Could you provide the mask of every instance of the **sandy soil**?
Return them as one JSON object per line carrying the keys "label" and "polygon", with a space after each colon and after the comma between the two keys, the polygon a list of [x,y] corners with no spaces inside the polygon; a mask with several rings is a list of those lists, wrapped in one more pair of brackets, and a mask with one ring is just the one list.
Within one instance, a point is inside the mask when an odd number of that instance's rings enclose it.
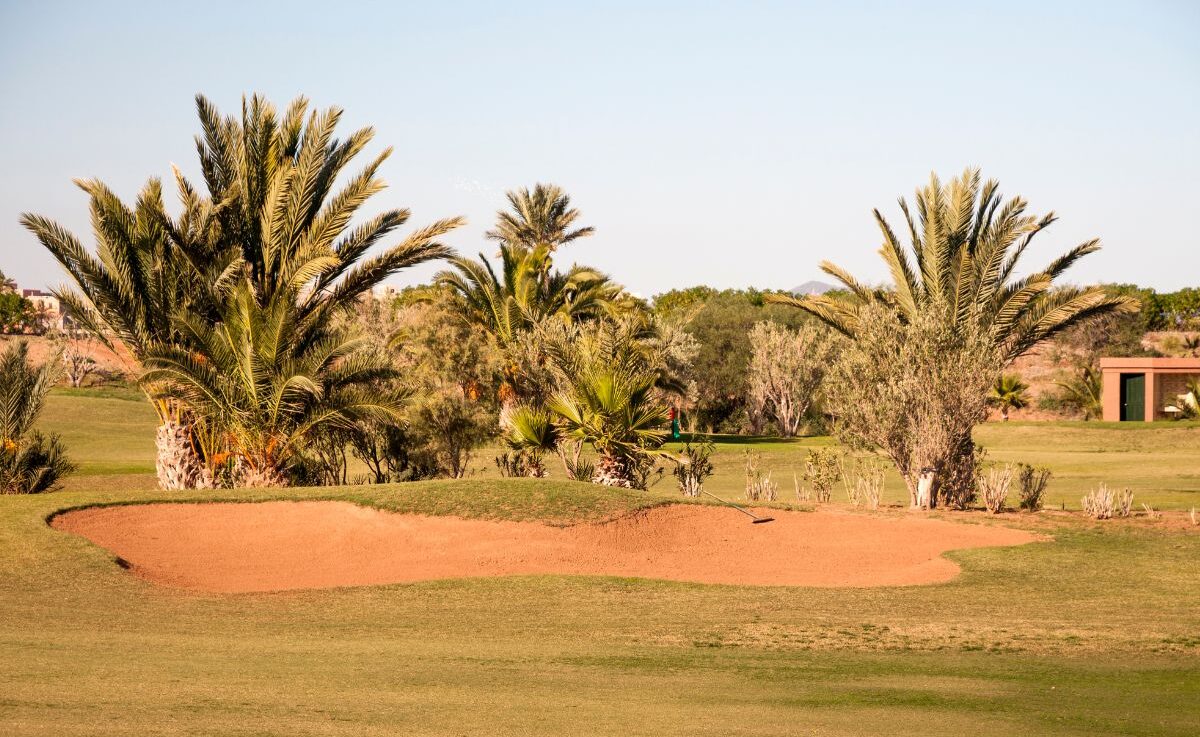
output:
{"label": "sandy soil", "polygon": [[747,517],[727,507],[680,505],[658,508],[605,523],[556,528],[541,524],[393,514],[341,502],[270,502],[235,504],[156,504],[87,509],[56,516],[53,527],[81,535],[116,554],[135,574],[156,583],[208,592],[254,592],[380,584],[463,577],[533,574],[583,574],[640,577],[723,584],[846,587],[924,584],[950,580],[960,568],[939,554],[953,549],[1022,544],[1038,539],[1033,533],[1003,527],[961,524],[917,517],[885,517],[834,511],[798,512],[759,510],[777,521],[752,525]]}

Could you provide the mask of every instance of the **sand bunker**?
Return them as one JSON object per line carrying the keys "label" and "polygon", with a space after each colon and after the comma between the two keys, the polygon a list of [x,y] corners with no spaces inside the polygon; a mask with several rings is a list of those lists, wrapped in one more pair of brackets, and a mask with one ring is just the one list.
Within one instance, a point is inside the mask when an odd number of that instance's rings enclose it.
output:
{"label": "sand bunker", "polygon": [[721,584],[845,587],[922,584],[950,580],[960,568],[939,554],[952,549],[1021,544],[1037,539],[1032,533],[1001,527],[970,525],[912,517],[879,517],[833,511],[807,513],[770,511],[777,521],[756,526],[737,511],[724,507],[679,505],[657,508],[605,523],[556,528],[533,522],[501,522],[387,513],[342,502],[267,502],[263,503],[157,504],[86,509],[58,515],[52,526],[83,536],[114,553],[137,575],[160,584],[213,592],[254,592],[380,584],[463,577],[539,574],[611,575]]}

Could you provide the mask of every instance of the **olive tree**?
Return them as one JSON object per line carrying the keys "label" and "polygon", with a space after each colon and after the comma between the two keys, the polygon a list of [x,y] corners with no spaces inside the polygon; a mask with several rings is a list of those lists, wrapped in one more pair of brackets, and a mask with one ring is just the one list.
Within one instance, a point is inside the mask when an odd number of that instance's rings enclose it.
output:
{"label": "olive tree", "polygon": [[792,437],[797,434],[816,393],[820,387],[833,356],[833,339],[828,330],[809,323],[795,330],[770,321],[763,321],[755,324],[750,333],[751,355],[749,364],[748,399],[754,412],[761,413],[774,419],[780,436]]}

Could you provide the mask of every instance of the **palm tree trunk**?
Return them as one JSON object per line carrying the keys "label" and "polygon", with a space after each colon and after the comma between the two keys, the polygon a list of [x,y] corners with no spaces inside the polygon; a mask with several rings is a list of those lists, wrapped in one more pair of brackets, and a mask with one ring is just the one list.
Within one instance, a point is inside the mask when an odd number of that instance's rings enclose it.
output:
{"label": "palm tree trunk", "polygon": [[168,416],[158,428],[156,436],[156,471],[160,486],[163,490],[178,490],[200,488],[213,488],[213,479],[195,451],[192,441],[191,427]]}
{"label": "palm tree trunk", "polygon": [[629,476],[626,460],[610,454],[601,454],[597,459],[592,482],[598,484],[612,487],[633,488],[633,483]]}
{"label": "palm tree trunk", "polygon": [[282,469],[271,463],[262,463],[252,466],[239,458],[235,472],[238,486],[245,488],[275,488],[286,487],[288,483],[287,477]]}

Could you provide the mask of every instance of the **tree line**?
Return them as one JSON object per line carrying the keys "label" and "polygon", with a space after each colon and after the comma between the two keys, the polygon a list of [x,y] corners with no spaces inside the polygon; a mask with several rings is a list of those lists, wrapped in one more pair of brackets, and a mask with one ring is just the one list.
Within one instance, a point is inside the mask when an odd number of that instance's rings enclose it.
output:
{"label": "tree line", "polygon": [[[907,480],[914,505],[961,504],[972,492],[977,457],[971,430],[984,416],[988,392],[1005,367],[1031,347],[1102,316],[1137,312],[1139,300],[1117,290],[1056,285],[1068,267],[1100,246],[1089,240],[1031,272],[1020,262],[1032,240],[1056,218],[1029,214],[1023,198],[1002,198],[997,184],[970,170],[944,184],[935,177],[909,202],[900,200],[904,238],[875,210],[891,284],[868,286],[830,262],[821,266],[842,288],[820,296],[690,289],[660,295],[652,305],[634,297],[608,275],[587,266],[558,267],[559,252],[593,234],[562,189],[546,184],[512,191],[488,234],[496,255],[457,256],[441,239],[464,222],[455,216],[401,232],[411,217],[402,207],[356,220],[362,205],[385,189],[377,174],[390,148],[349,172],[373,135],[369,127],[336,139],[340,110],[313,111],[300,97],[281,114],[259,95],[244,101],[241,116],[224,116],[199,95],[201,187],[175,171],[179,216],[168,214],[160,181],[151,178],[133,203],[124,203],[99,180],[77,181],[90,200],[95,250],[49,218],[27,213],[21,221],[62,265],[73,284],[57,294],[81,326],[106,343],[123,342],[143,367],[138,382],[158,412],[157,472],[164,489],[347,482],[348,453],[370,468],[369,482],[464,474],[472,451],[497,436],[508,450],[495,462],[506,475],[545,476],[554,457],[569,478],[643,489],[662,461],[680,462],[663,451],[672,410],[682,410],[691,429],[797,432],[806,421],[824,422],[841,441],[886,455]],[[391,303],[371,299],[371,290],[404,268],[434,260],[447,263],[431,284],[408,290]]]}

